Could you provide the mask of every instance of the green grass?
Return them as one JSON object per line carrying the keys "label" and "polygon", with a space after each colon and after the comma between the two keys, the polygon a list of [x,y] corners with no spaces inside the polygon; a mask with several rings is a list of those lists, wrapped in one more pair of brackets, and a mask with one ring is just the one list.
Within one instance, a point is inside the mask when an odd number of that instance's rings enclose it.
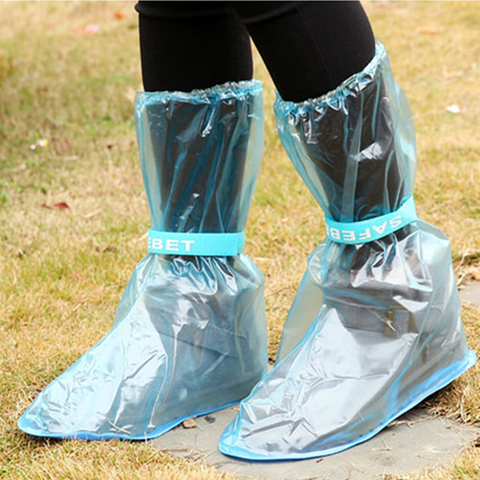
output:
{"label": "green grass", "polygon": [[[120,442],[99,443],[35,441],[15,428],[16,421],[37,392],[108,332],[117,303],[135,265],[145,253],[144,235],[150,223],[137,157],[132,100],[141,83],[136,17],[132,2],[1,2],[0,11],[0,59],[0,375],[0,478],[82,479],[129,478],[213,479],[228,478],[208,466],[167,457],[147,444]],[[478,126],[480,122],[480,10],[475,2],[380,2],[366,4],[376,33],[387,46],[395,75],[411,102],[417,127],[419,162],[416,189],[417,206],[422,218],[440,227],[450,238],[459,278],[468,278],[470,269],[480,266],[480,171]],[[266,152],[248,224],[246,250],[264,272],[267,280],[266,294],[271,356],[275,355],[284,320],[304,270],[308,254],[324,235],[323,215],[296,174],[278,140],[272,109],[274,91],[265,69],[256,54],[256,76],[266,84]],[[432,410],[469,422],[480,422],[479,371],[475,368],[429,402]],[[478,478],[480,455],[471,449],[446,469],[419,473],[415,478]],[[471,347],[480,352],[480,311],[468,306],[464,316]],[[75,29],[96,22],[101,30],[95,35],[75,36]],[[49,139],[49,146],[30,151],[30,145],[43,138]],[[43,207],[66,201],[71,209],[63,211]],[[463,111],[456,116],[444,108],[457,102]],[[434,34],[421,34],[417,28],[428,26],[437,30]],[[117,20],[114,11],[125,11],[126,18]]]}

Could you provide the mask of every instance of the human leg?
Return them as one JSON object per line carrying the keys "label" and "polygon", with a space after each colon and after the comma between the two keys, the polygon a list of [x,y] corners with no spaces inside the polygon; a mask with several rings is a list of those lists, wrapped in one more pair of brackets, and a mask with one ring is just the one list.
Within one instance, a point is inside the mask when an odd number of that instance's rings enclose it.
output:
{"label": "human leg", "polygon": [[346,79],[364,68],[373,58],[375,51],[375,42],[373,32],[367,17],[359,1],[315,1],[257,2],[241,1],[231,3],[232,7],[246,26],[266,65],[278,91],[283,99],[298,102],[318,97],[334,89]]}
{"label": "human leg", "polygon": [[[27,433],[37,436],[99,440],[118,438],[142,440],[159,436],[187,418],[219,409],[236,402],[247,395],[266,370],[267,359],[265,315],[262,274],[247,256],[241,252],[244,228],[261,160],[263,141],[263,108],[260,83],[249,79],[203,88],[196,82],[194,91],[178,91],[184,84],[169,83],[175,91],[145,92],[138,94],[134,105],[141,166],[151,214],[152,228],[149,233],[149,253],[137,266],[116,311],[113,328],[102,340],[41,392],[19,420],[19,427]],[[171,81],[159,71],[160,81]],[[248,60],[241,74],[248,75]]]}
{"label": "human leg", "polygon": [[135,7],[139,14],[140,49],[142,65],[142,75],[145,91],[183,91],[188,92],[195,89],[203,89],[229,82],[237,82],[252,79],[253,68],[249,34],[245,27],[236,17],[227,2],[198,2],[194,1],[180,2],[171,1],[163,2],[139,1]]}
{"label": "human leg", "polygon": [[373,61],[325,95],[296,102],[286,101],[278,95],[275,109],[280,138],[295,167],[326,214],[328,238],[311,253],[305,275],[287,319],[275,367],[241,404],[238,416],[226,429],[220,441],[220,450],[226,454],[254,460],[298,459],[333,454],[369,439],[397,417],[452,381],[475,363],[475,356],[467,347],[461,319],[461,309],[452,266],[449,242],[443,233],[416,217],[412,196],[416,166],[415,135],[411,112],[404,94],[394,80],[385,48],[378,43]]}

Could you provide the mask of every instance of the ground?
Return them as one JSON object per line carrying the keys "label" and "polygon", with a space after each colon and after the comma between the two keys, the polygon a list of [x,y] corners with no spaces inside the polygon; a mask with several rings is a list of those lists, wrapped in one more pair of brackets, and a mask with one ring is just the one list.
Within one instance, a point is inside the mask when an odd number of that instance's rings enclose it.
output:
{"label": "ground", "polygon": [[[64,479],[217,479],[230,478],[205,465],[172,458],[144,443],[113,442],[101,443],[37,441],[17,430],[16,421],[36,394],[109,331],[115,308],[134,266],[144,256],[149,218],[137,157],[132,101],[141,84],[136,17],[132,2],[1,2],[0,11],[0,277],[0,478]],[[480,122],[480,5],[475,2],[365,2],[376,34],[388,48],[395,77],[408,95],[416,120],[419,162],[415,194],[419,216],[442,229],[451,238],[454,263],[459,283],[479,275],[480,245],[480,137],[477,130]],[[272,110],[274,88],[257,54],[255,76],[266,83],[266,151],[248,224],[246,250],[266,275],[266,293],[271,357],[275,355],[283,323],[307,262],[307,256],[324,235],[323,215],[296,174],[278,140]],[[480,421],[480,375],[475,367],[448,388],[428,401],[430,409],[472,424]],[[480,453],[473,447],[441,470],[420,472],[413,479],[467,479],[480,477]],[[465,302],[463,316],[471,349],[480,351],[480,310]]]}

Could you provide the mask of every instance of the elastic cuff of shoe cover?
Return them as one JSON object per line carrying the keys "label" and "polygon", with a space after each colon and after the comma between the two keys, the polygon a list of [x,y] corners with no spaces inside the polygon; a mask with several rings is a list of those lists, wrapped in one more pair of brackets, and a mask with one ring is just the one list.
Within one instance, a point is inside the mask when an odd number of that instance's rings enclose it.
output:
{"label": "elastic cuff of shoe cover", "polygon": [[337,222],[329,217],[325,217],[328,238],[338,243],[349,244],[359,244],[366,243],[377,240],[397,231],[418,219],[413,197],[411,194],[395,212],[362,221],[352,222]]}
{"label": "elastic cuff of shoe cover", "polygon": [[140,91],[136,93],[135,102],[137,104],[145,102],[150,104],[167,100],[170,101],[187,101],[193,103],[202,104],[231,99],[240,99],[244,96],[260,93],[262,92],[262,82],[255,79],[236,82],[229,82],[204,89],[196,89],[189,92],[165,90],[167,91],[150,92]]}

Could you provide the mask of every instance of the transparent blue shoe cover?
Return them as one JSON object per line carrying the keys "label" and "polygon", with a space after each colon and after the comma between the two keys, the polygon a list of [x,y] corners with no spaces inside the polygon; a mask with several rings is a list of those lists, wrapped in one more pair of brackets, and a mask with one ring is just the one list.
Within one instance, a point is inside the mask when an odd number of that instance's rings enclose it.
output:
{"label": "transparent blue shoe cover", "polygon": [[[248,398],[241,402],[238,415],[223,433],[219,448],[225,454],[253,460],[299,459],[332,454],[367,440],[400,415],[437,390],[445,386],[475,363],[475,355],[468,350],[461,320],[460,303],[452,267],[449,241],[439,230],[418,219],[396,232],[369,243],[348,245],[325,240],[310,255],[306,272],[287,319],[275,368],[257,385]],[[393,212],[412,194],[416,165],[415,137],[411,111],[403,93],[394,80],[384,47],[378,43],[375,57],[365,70],[349,79],[336,90],[320,98],[296,104],[277,99],[275,107],[278,127],[282,142],[299,173],[326,214],[337,222],[358,222]]]}
{"label": "transparent blue shoe cover", "polygon": [[[245,398],[267,369],[267,342],[262,274],[245,254],[230,256],[198,256],[160,255],[149,253],[137,266],[118,307],[113,328],[102,340],[42,391],[19,420],[19,427],[30,435],[88,439],[144,439],[158,436],[187,418],[218,409]],[[244,229],[263,150],[263,109],[260,83],[249,81],[188,93],[174,92],[142,93],[136,98],[135,112],[141,164],[150,208],[153,230],[188,233],[237,233]]]}

